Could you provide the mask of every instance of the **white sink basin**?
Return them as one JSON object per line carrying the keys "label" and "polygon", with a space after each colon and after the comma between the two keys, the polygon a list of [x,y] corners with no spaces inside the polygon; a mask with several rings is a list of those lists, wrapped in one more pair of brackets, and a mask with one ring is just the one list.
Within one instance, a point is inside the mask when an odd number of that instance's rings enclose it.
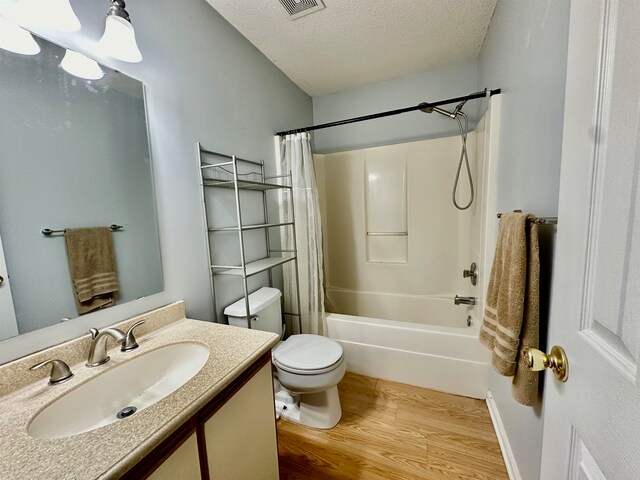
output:
{"label": "white sink basin", "polygon": [[95,377],[61,397],[41,411],[32,421],[28,427],[28,433],[35,438],[62,438],[96,429],[121,420],[117,415],[122,411],[125,415],[133,410],[127,407],[134,407],[137,412],[157,402],[177,389],[193,377],[205,364],[209,356],[209,349],[203,345],[195,343],[178,343],[168,345],[141,355]]}

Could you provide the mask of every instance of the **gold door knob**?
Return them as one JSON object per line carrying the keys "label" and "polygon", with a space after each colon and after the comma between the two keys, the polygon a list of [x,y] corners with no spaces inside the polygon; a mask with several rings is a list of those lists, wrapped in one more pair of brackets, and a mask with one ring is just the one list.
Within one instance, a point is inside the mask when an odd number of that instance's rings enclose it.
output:
{"label": "gold door knob", "polygon": [[548,355],[541,351],[533,348],[526,348],[523,352],[523,358],[526,366],[533,371],[540,371],[546,368],[550,368],[558,379],[564,383],[568,378],[568,362],[566,354],[562,347],[556,345],[552,347],[551,351]]}

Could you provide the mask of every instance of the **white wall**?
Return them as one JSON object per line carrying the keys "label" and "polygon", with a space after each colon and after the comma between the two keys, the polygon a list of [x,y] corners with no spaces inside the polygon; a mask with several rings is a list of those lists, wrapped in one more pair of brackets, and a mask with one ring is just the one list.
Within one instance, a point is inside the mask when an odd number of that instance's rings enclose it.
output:
{"label": "white wall", "polygon": [[[497,206],[499,211],[522,209],[540,216],[553,216],[557,214],[568,31],[569,0],[546,0],[534,2],[498,2],[479,60],[478,69],[478,85],[502,88],[497,195]],[[494,398],[521,476],[525,480],[539,479],[543,423],[541,403],[532,408],[519,405],[511,397],[510,380],[493,373],[490,379],[490,388]],[[549,297],[553,230],[542,226],[541,241],[542,276],[541,281],[541,341],[544,349]]]}
{"label": "white wall", "polygon": [[[140,0],[126,4],[145,60],[134,65],[103,59],[105,64],[143,81],[147,87],[151,147],[154,166],[165,289],[162,293],[53,327],[2,342],[0,350],[0,362],[86,332],[89,326],[100,327],[179,299],[186,299],[187,313],[191,318],[212,319],[212,312],[199,188],[195,142],[199,141],[209,148],[247,158],[264,159],[270,171],[274,172],[273,132],[312,123],[312,107],[310,98],[296,86],[241,35],[202,0],[178,2],[167,0]],[[80,33],[39,32],[49,39],[92,55],[104,27],[104,18],[108,5],[102,0],[71,1],[83,25]]]}
{"label": "white wall", "polygon": [[[368,85],[359,88],[331,94],[313,97],[314,125],[416,105],[422,102],[436,101],[468,94],[477,91],[477,63],[472,61],[429,72],[405,77],[400,79]],[[454,121],[437,114],[428,114],[418,111],[395,116],[327,129],[314,132],[314,152],[319,153],[327,153],[366,147],[399,143],[428,138],[437,138],[457,134],[457,127]],[[474,125],[478,106],[471,103],[463,110],[471,115],[471,130]]]}

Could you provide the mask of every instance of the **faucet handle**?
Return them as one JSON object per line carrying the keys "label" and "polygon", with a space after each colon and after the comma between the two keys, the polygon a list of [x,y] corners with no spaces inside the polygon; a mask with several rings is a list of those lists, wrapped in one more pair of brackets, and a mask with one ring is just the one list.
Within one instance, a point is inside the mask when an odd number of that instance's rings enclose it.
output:
{"label": "faucet handle", "polygon": [[95,340],[99,333],[99,330],[95,328],[91,328],[90,327],[89,332],[91,335],[92,340]]}
{"label": "faucet handle", "polygon": [[126,352],[124,351],[129,351],[135,349],[139,346],[134,335],[133,334],[133,330],[139,326],[145,323],[144,319],[137,322],[129,328],[125,335],[125,339],[122,344],[121,351]]}
{"label": "faucet handle", "polygon": [[52,367],[50,375],[49,384],[54,385],[65,381],[73,377],[73,373],[71,371],[69,367],[64,361],[56,359],[48,360],[36,364],[30,367],[29,370],[36,370],[40,368],[44,367],[50,364]]}
{"label": "faucet handle", "polygon": [[477,284],[478,276],[477,266],[475,262],[474,261],[471,265],[469,270],[463,270],[463,278],[470,278],[471,283],[475,286]]}

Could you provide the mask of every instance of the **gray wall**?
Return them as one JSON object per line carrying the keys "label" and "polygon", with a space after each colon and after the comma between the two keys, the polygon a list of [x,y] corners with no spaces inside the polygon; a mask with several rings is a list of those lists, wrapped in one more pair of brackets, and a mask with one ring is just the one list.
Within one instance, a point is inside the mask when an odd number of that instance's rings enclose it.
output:
{"label": "gray wall", "polygon": [[131,65],[93,55],[95,44],[102,34],[107,6],[103,0],[75,0],[72,4],[82,23],[82,32],[69,34],[47,31],[37,32],[57,43],[79,50],[144,82],[147,88],[151,151],[153,156],[165,290],[159,294],[3,342],[0,351],[0,362],[85,332],[88,326],[100,327],[179,299],[186,299],[187,313],[191,318],[212,319],[212,314],[195,144],[198,140],[210,149],[266,161],[271,172],[275,170],[273,132],[312,123],[312,100],[221,17],[203,0],[180,1],[179,9],[173,0],[139,0],[127,4],[144,59],[140,64]]}
{"label": "gray wall", "polygon": [[[424,101],[435,101],[468,94],[477,91],[477,63],[473,61],[422,74],[414,75],[391,81],[373,84],[337,93],[314,97],[313,102],[314,125],[416,105]],[[418,111],[339,127],[316,131],[314,135],[314,152],[319,153],[328,153],[366,147],[399,143],[422,139],[443,137],[458,134],[457,126],[454,121],[437,114],[426,114]],[[475,125],[477,106],[472,103],[463,110],[471,116],[471,129]]]}
{"label": "gray wall", "polygon": [[[531,2],[499,1],[479,59],[478,72],[478,86],[489,85],[502,88],[502,117],[500,121],[498,188],[497,204],[501,212],[520,208],[540,216],[553,216],[557,214],[568,34],[569,0],[547,0]],[[532,408],[519,405],[511,397],[510,379],[491,374],[490,388],[500,414],[522,478],[526,480],[539,479],[543,423],[541,403]],[[541,227],[542,296],[541,301],[541,321],[542,349],[545,345],[553,245],[553,228]]]}

